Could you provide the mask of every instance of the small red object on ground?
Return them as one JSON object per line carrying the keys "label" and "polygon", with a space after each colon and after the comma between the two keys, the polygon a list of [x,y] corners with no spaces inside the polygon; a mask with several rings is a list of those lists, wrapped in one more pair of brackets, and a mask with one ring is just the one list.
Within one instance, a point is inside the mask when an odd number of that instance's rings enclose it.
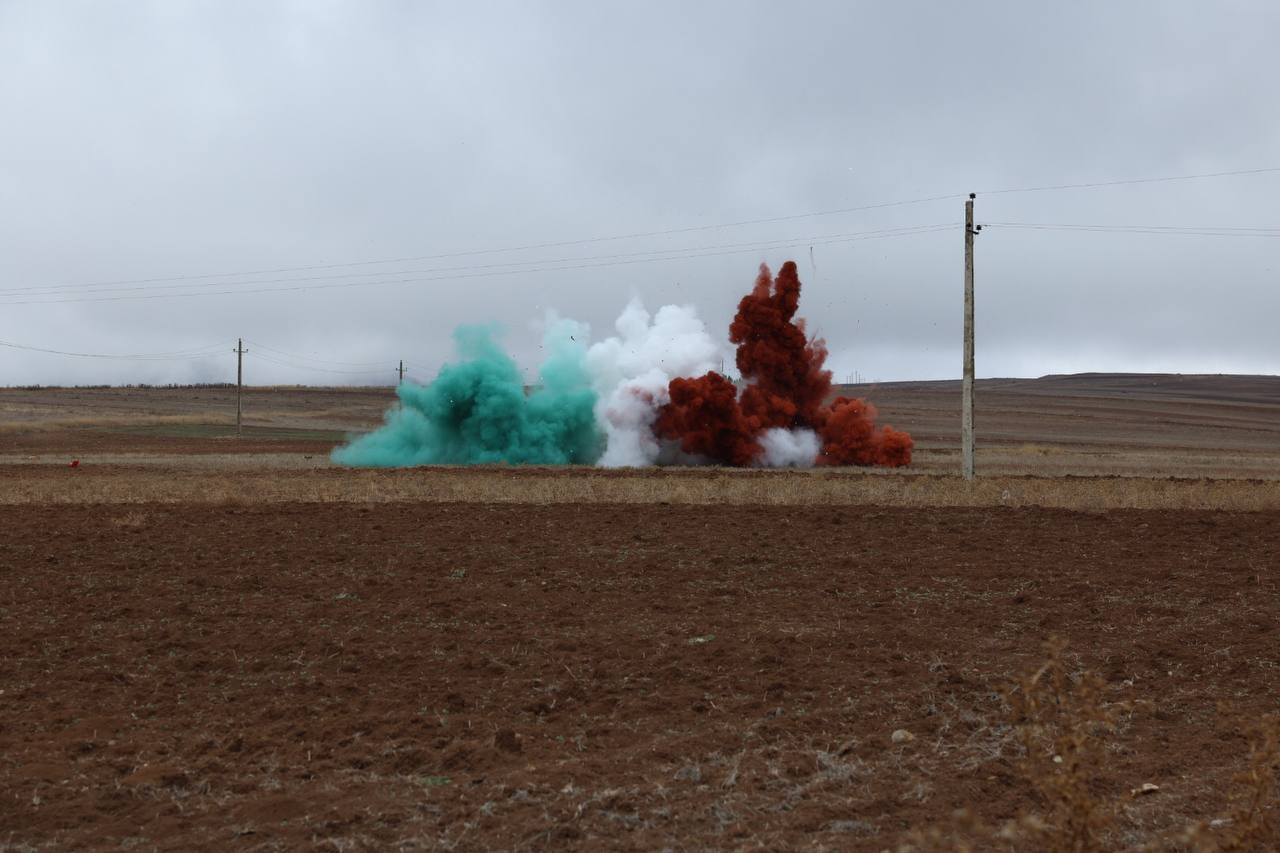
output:
{"label": "small red object on ground", "polygon": [[81,462],[77,459],[71,461],[69,467],[73,468],[77,468]]}

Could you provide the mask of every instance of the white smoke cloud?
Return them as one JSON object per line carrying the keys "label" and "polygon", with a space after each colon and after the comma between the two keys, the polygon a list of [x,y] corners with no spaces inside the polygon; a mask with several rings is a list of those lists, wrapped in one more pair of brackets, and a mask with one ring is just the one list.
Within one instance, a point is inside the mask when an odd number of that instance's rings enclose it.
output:
{"label": "white smoke cloud", "polygon": [[671,379],[681,376],[697,376],[719,367],[719,350],[692,306],[665,305],[652,318],[639,299],[632,299],[615,322],[618,335],[593,344],[587,352],[587,366],[599,397],[595,416],[607,435],[607,447],[598,464],[608,467],[648,466],[657,463],[665,450],[651,430],[658,408],[669,401],[668,387]]}
{"label": "white smoke cloud", "polygon": [[793,429],[771,428],[760,435],[759,442],[764,451],[758,463],[764,467],[776,468],[789,467],[813,467],[820,449],[820,440],[813,430],[802,428]]}

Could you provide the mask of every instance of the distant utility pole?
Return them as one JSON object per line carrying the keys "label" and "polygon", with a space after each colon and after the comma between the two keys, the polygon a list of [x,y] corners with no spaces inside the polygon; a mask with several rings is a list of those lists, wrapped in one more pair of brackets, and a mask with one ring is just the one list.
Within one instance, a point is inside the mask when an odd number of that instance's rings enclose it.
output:
{"label": "distant utility pole", "polygon": [[237,416],[236,420],[237,432],[237,438],[240,438],[242,434],[242,381],[243,373],[242,369],[243,355],[248,351],[243,348],[243,339],[240,337],[235,351],[237,355],[237,392],[236,396],[237,408]]}
{"label": "distant utility pole", "polygon": [[405,371],[404,364],[402,358],[399,363],[398,372],[399,376],[399,380],[398,384],[403,384]]}
{"label": "distant utility pole", "polygon": [[975,478],[974,399],[975,368],[974,363],[974,239],[982,226],[974,227],[974,200],[977,194],[971,193],[965,204],[964,314],[964,326],[961,436],[962,440],[962,474],[967,481]]}

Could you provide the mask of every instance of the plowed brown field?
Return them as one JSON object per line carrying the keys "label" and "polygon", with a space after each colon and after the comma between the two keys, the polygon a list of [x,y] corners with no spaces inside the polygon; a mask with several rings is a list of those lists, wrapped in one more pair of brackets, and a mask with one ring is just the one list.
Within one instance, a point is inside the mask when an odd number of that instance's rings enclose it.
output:
{"label": "plowed brown field", "polygon": [[[1126,511],[1094,513],[1035,508],[920,508],[281,502],[270,504],[0,505],[0,847],[215,849],[770,848],[891,849],[913,829],[951,829],[961,806],[994,823],[1042,807],[1018,772],[1019,747],[1001,691],[1042,657],[1041,643],[1052,634],[1067,638],[1070,665],[1105,679],[1105,700],[1149,702],[1121,719],[1094,788],[1125,803],[1110,839],[1116,846],[1170,837],[1189,822],[1226,816],[1233,777],[1248,761],[1243,722],[1279,708],[1280,512]],[[1160,793],[1131,799],[1127,792],[1149,781]]]}

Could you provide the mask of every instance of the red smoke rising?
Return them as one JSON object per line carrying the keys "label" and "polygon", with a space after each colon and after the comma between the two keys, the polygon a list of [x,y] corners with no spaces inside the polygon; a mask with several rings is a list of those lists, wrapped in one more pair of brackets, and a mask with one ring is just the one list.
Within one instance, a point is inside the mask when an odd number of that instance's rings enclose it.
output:
{"label": "red smoke rising", "polygon": [[913,444],[910,434],[887,426],[882,428],[875,425],[877,414],[875,407],[864,400],[841,397],[835,399],[829,408],[819,433],[822,443],[818,463],[829,465],[877,465],[895,467],[910,464]]}
{"label": "red smoke rising", "polygon": [[746,421],[738,402],[736,385],[717,372],[710,372],[700,378],[674,378],[669,385],[671,402],[660,409],[654,428],[656,435],[680,440],[682,450],[687,453],[702,456],[736,466],[748,466],[762,451],[754,436],[760,431]]}
{"label": "red smoke rising", "polygon": [[831,373],[822,368],[827,353],[822,340],[809,341],[805,336],[803,320],[795,321],[801,287],[795,262],[787,261],[774,281],[766,264],[762,264],[752,292],[742,299],[730,328],[730,340],[738,345],[736,362],[741,374],[753,381],[742,393],[741,406],[756,428],[814,426],[819,422],[821,406],[830,389]]}
{"label": "red smoke rising", "polygon": [[823,341],[806,338],[803,320],[795,320],[801,286],[795,262],[787,261],[775,279],[763,263],[752,291],[742,299],[730,328],[730,340],[737,345],[736,365],[750,383],[739,396],[733,382],[713,371],[698,378],[675,378],[669,385],[670,401],[660,409],[653,430],[661,438],[679,440],[682,450],[725,464],[740,466],[755,463],[761,455],[760,434],[769,428],[812,428],[820,437],[819,465],[909,465],[913,443],[908,433],[875,425],[876,410],[866,401],[841,397],[825,406],[831,386],[831,372],[823,368],[827,352]]}

